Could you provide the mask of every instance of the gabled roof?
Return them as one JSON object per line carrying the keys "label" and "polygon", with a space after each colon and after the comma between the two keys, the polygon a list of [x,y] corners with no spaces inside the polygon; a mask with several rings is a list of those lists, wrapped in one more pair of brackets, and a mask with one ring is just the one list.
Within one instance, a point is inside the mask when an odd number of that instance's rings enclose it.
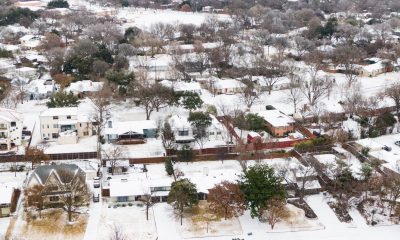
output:
{"label": "gabled roof", "polygon": [[85,173],[77,165],[73,164],[61,164],[59,165],[48,165],[38,166],[31,174],[28,181],[28,185],[31,182],[32,178],[36,178],[36,179],[40,184],[45,185],[51,175],[52,175],[53,173],[60,183],[63,183],[61,178],[60,177],[59,173],[62,171],[72,172],[74,174],[74,178],[77,174],[81,174],[84,176]]}

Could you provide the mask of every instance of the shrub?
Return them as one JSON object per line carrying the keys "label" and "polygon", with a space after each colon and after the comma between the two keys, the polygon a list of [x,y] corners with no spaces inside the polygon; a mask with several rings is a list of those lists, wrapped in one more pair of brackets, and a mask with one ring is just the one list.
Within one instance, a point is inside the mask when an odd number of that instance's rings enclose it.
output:
{"label": "shrub", "polygon": [[132,203],[128,203],[128,206],[133,206],[133,204]]}
{"label": "shrub", "polygon": [[0,58],[13,58],[13,56],[12,52],[2,48],[0,48]]}
{"label": "shrub", "polygon": [[52,0],[54,1],[50,1],[47,5],[47,7],[51,9],[56,8],[69,8],[69,3],[67,1],[61,0]]}

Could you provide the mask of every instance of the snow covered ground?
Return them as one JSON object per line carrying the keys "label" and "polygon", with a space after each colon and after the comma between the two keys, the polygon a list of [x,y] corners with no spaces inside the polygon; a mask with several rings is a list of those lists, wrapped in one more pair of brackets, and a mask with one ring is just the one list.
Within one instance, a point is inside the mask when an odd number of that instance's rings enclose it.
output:
{"label": "snow covered ground", "polygon": [[[370,138],[359,140],[356,142],[362,146],[370,148],[369,155],[386,162],[383,166],[400,173],[400,146],[395,145],[394,142],[400,140],[400,134],[389,134],[391,135],[386,135],[375,138]],[[385,145],[393,149],[390,151],[386,151],[381,148]]]}
{"label": "snow covered ground", "polygon": [[[373,227],[366,225],[364,218],[355,210],[350,211],[354,222],[350,225],[339,221],[334,213],[327,204],[324,196],[320,194],[307,197],[306,201],[318,216],[317,225],[308,229],[294,229],[291,232],[287,227],[285,232],[271,232],[269,225],[260,223],[255,219],[251,219],[250,215],[246,213],[239,218],[243,233],[238,235],[230,236],[191,238],[192,239],[200,239],[231,240],[235,238],[250,240],[268,239],[269,240],[290,240],[294,239],[299,240],[335,240],[339,239],[348,240],[361,239],[365,240],[388,239],[394,239],[400,232],[400,225],[385,226]],[[164,203],[161,204],[157,204],[153,207],[155,214],[158,233],[158,239],[162,240],[177,239],[183,239],[178,230],[180,226],[172,226],[180,223],[171,221],[171,207]],[[276,228],[279,229],[279,224]]]}

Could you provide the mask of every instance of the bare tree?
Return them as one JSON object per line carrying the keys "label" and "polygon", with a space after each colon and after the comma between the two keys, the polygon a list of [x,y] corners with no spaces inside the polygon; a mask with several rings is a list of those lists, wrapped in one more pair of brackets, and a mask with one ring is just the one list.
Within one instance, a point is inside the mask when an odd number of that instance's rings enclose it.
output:
{"label": "bare tree", "polygon": [[290,80],[288,85],[288,89],[285,97],[286,101],[287,102],[293,104],[294,113],[296,113],[298,108],[299,103],[302,101],[303,97],[303,95],[301,91],[300,86],[301,78],[296,76],[293,76],[289,78]]}
{"label": "bare tree", "polygon": [[305,53],[311,51],[315,46],[313,42],[305,38],[300,36],[296,36],[294,39],[294,47],[297,53],[297,57],[302,58]]}
{"label": "bare tree", "polygon": [[356,82],[358,75],[358,70],[359,66],[357,65],[364,57],[364,52],[362,51],[357,47],[353,45],[346,45],[336,48],[333,57],[334,62],[344,68],[344,73],[346,77],[348,84],[349,88],[354,82]]}
{"label": "bare tree", "polygon": [[396,174],[391,174],[384,179],[385,192],[389,201],[390,210],[389,211],[389,216],[391,215],[393,210],[397,203],[398,199],[400,199],[400,177]]}
{"label": "bare tree", "polygon": [[328,76],[322,77],[318,75],[319,71],[323,69],[323,55],[319,52],[314,52],[307,56],[308,69],[306,73],[309,74],[303,80],[300,85],[300,89],[308,101],[311,106],[313,106],[324,97],[328,95],[331,90],[333,86],[333,82]]}
{"label": "bare tree", "polygon": [[143,202],[146,208],[146,220],[149,220],[149,211],[151,207],[152,207],[154,203],[153,204],[152,197],[153,197],[151,192],[149,192],[141,196],[140,200]]}
{"label": "bare tree", "polygon": [[174,104],[175,99],[173,94],[173,90],[158,83],[156,83],[151,85],[147,84],[138,86],[138,88],[135,96],[139,99],[141,106],[145,109],[146,115],[146,119],[149,120],[151,115],[154,110],[158,111],[158,110]]}
{"label": "bare tree", "polygon": [[111,228],[110,240],[127,240],[126,234],[124,232],[121,226],[116,224],[113,224]]}
{"label": "bare tree", "polygon": [[396,113],[399,118],[400,116],[400,83],[395,83],[393,84],[384,90],[383,95],[389,98],[395,103]]}
{"label": "bare tree", "polygon": [[284,200],[275,198],[268,202],[264,214],[263,218],[265,218],[268,222],[271,227],[271,229],[274,229],[275,225],[280,221],[285,218],[288,217],[289,213],[286,208]]}
{"label": "bare tree", "polygon": [[244,103],[247,107],[248,109],[252,108],[250,107],[259,100],[261,94],[258,90],[257,92],[254,82],[248,79],[242,81],[245,85],[239,93],[239,95],[240,101]]}
{"label": "bare tree", "polygon": [[97,157],[99,160],[99,164],[101,164],[102,156],[101,157],[102,149],[102,138],[103,130],[107,122],[107,118],[109,114],[109,110],[111,109],[112,96],[112,92],[108,87],[104,86],[100,91],[96,92],[89,96],[92,103],[93,111],[91,117],[92,122],[97,135]]}
{"label": "bare tree", "polygon": [[26,97],[27,91],[27,82],[23,79],[19,77],[16,77],[16,79],[14,79],[13,83],[16,87],[17,95],[19,99],[21,104],[23,104]]}
{"label": "bare tree", "polygon": [[117,25],[110,22],[107,22],[103,23],[99,23],[92,25],[91,25],[86,29],[86,33],[88,37],[94,41],[101,43],[99,44],[104,44],[109,48],[111,49],[114,44],[118,43],[118,41],[122,39],[122,32]]}
{"label": "bare tree", "polygon": [[25,189],[26,203],[25,207],[26,206],[35,206],[39,214],[39,218],[43,217],[42,216],[41,213],[43,209],[44,205],[44,200],[46,191],[48,190],[45,186],[38,184],[37,184]]}
{"label": "bare tree", "polygon": [[[361,90],[361,85],[357,83],[353,84],[350,88],[346,88],[345,99],[343,103],[343,107],[346,113],[353,115],[357,112],[359,108],[362,104],[364,100],[363,94]],[[400,95],[399,97],[399,105],[400,103]]]}
{"label": "bare tree", "polygon": [[60,170],[57,172],[60,179],[60,183],[58,187],[59,191],[60,191],[59,198],[68,214],[68,221],[71,222],[72,220],[72,214],[75,209],[83,205],[88,203],[89,199],[89,189],[85,182],[85,178],[84,174],[80,174],[79,171]]}
{"label": "bare tree", "polygon": [[113,146],[105,150],[103,150],[104,159],[109,162],[109,164],[111,168],[111,174],[114,175],[114,172],[115,168],[125,155],[124,149],[120,146]]}
{"label": "bare tree", "polygon": [[50,68],[50,72],[54,74],[54,73],[58,73],[62,71],[62,67],[64,63],[65,49],[58,47],[50,49],[47,51],[45,51],[44,55],[48,61],[49,66]]}

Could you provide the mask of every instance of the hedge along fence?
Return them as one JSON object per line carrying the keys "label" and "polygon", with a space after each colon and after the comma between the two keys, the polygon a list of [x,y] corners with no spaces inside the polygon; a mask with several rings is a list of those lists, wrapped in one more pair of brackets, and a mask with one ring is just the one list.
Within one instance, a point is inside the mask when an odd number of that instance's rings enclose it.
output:
{"label": "hedge along fence", "polygon": [[16,187],[13,191],[11,202],[10,211],[12,213],[16,211],[17,206],[19,198],[21,194],[21,190],[17,188]]}
{"label": "hedge along fence", "polygon": [[[248,152],[244,154],[232,153],[228,153],[224,155],[218,154],[209,154],[195,155],[195,158],[193,162],[204,161],[214,161],[235,160],[254,160],[262,158],[262,159],[283,158],[293,157],[294,156],[292,152],[283,152],[261,153],[252,153]],[[130,158],[129,161],[130,164],[147,164],[160,163],[164,163],[167,158],[175,158],[174,154],[173,156],[154,157],[148,158]]]}

